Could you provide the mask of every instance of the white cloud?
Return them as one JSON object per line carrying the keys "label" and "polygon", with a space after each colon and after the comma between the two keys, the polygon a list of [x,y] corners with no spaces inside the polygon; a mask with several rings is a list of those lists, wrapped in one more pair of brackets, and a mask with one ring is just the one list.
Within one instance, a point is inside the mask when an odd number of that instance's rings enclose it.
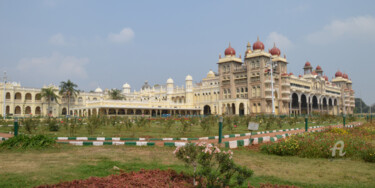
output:
{"label": "white cloud", "polygon": [[57,33],[59,34],[56,34],[50,37],[49,42],[50,43],[54,45],[65,45],[66,43],[64,37],[61,33]]}
{"label": "white cloud", "polygon": [[32,75],[32,77],[47,78],[45,79],[58,78],[62,79],[71,78],[87,78],[88,76],[85,67],[89,62],[89,58],[79,58],[72,56],[64,56],[58,53],[54,53],[48,57],[44,57],[24,58],[20,60],[17,66],[17,70],[22,74]]}
{"label": "white cloud", "polygon": [[266,44],[267,48],[271,49],[275,43],[278,48],[280,49],[282,54],[283,54],[287,51],[293,47],[293,43],[285,36],[279,33],[275,32],[271,32],[268,36],[266,40]]}
{"label": "white cloud", "polygon": [[367,41],[370,40],[375,40],[375,18],[370,16],[360,16],[356,17],[349,18],[345,20],[334,20],[329,24],[325,26],[319,31],[312,33],[307,36],[307,41],[311,43],[320,44],[324,44],[336,41],[336,40],[349,39],[355,39]]}
{"label": "white cloud", "polygon": [[121,32],[117,34],[115,33],[111,33],[108,35],[108,39],[112,42],[119,43],[125,43],[131,41],[134,37],[134,31],[130,28],[124,28]]}

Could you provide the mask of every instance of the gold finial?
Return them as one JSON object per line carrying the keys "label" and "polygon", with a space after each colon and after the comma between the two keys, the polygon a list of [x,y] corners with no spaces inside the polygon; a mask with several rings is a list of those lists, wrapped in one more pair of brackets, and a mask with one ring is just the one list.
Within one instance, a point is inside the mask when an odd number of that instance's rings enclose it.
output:
{"label": "gold finial", "polygon": [[221,54],[219,54],[219,59],[221,59]]}
{"label": "gold finial", "polygon": [[229,47],[231,47],[231,43],[229,41]]}
{"label": "gold finial", "polygon": [[275,42],[274,43],[274,47],[276,47]]}
{"label": "gold finial", "polygon": [[257,36],[257,41],[259,41],[259,36]]}
{"label": "gold finial", "polygon": [[247,47],[251,47],[251,45],[249,41],[247,44]]}

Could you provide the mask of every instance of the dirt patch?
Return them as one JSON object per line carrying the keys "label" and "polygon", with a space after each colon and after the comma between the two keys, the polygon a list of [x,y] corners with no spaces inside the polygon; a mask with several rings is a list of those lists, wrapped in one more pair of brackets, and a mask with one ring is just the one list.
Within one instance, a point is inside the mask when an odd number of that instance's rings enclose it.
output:
{"label": "dirt patch", "polygon": [[138,172],[122,173],[101,178],[97,177],[92,177],[88,179],[84,180],[76,180],[69,182],[63,182],[53,185],[43,185],[37,187],[39,188],[67,188],[96,187],[114,187],[118,188],[123,187],[181,187],[193,187],[192,182],[193,182],[192,178],[181,173],[180,174],[173,170],[141,170]]}

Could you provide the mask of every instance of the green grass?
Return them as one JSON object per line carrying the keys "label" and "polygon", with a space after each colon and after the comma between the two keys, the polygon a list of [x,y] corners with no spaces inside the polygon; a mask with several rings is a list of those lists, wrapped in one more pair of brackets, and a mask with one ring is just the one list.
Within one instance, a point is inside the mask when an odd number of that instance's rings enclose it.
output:
{"label": "green grass", "polygon": [[[178,161],[172,153],[175,148],[153,147],[133,147],[115,146],[93,147],[79,147],[63,145],[59,148],[40,150],[32,150],[24,152],[16,151],[0,151],[0,187],[31,187],[43,184],[53,184],[62,181],[69,181],[75,179],[85,179],[91,176],[98,176],[102,177],[112,174],[119,172],[112,169],[114,165],[125,171],[137,171],[142,168],[145,169],[173,169],[177,171],[184,171],[191,173],[191,169],[187,169],[182,162]],[[256,151],[243,148],[234,151],[234,158],[235,162],[248,167],[254,170],[254,176],[249,179],[251,185],[259,186],[259,184],[268,182],[273,184],[294,185],[304,187],[375,187],[375,164],[367,163],[357,160],[335,160],[331,161],[326,159],[311,159],[295,157],[283,157],[263,154]]]}
{"label": "green grass", "polygon": [[[197,125],[192,127],[186,132],[182,133],[180,130],[182,125],[179,123],[174,124],[170,129],[166,130],[164,126],[159,124],[158,122],[152,122],[151,126],[139,127],[133,125],[133,127],[127,130],[124,126],[119,132],[119,130],[110,125],[100,127],[95,131],[93,135],[88,134],[88,132],[84,124],[82,127],[78,128],[76,133],[72,135],[70,133],[69,128],[61,127],[58,132],[53,132],[49,131],[47,126],[40,126],[36,128],[38,129],[32,133],[34,134],[42,134],[49,135],[55,137],[75,136],[86,137],[118,137],[135,138],[144,137],[149,138],[184,137],[193,138],[211,136],[218,136],[218,126],[212,126],[210,131],[203,131],[201,127]],[[304,128],[305,124],[302,120],[295,125],[290,125],[284,124],[281,128],[274,123],[269,129],[266,129],[266,125],[262,124],[259,128],[259,131],[271,130],[275,130],[295,128]],[[241,124],[231,130],[224,126],[223,131],[223,135],[230,134],[238,134],[250,132],[247,129],[247,125]],[[343,122],[338,122],[330,123],[326,122],[319,124],[314,123],[310,121],[309,126],[315,126],[319,125],[324,126],[337,124],[341,124]],[[0,132],[6,132],[13,131],[13,127],[0,127]],[[24,127],[20,127],[19,133],[27,133]]]}

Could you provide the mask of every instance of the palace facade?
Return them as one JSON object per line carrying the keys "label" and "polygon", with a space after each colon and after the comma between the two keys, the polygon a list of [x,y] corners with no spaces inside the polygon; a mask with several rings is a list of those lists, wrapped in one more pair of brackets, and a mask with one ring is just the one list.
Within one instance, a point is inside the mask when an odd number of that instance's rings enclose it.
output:
{"label": "palace facade", "polygon": [[[18,83],[1,83],[0,88],[1,100],[0,114],[4,114],[4,106],[6,114],[14,116],[47,115],[57,116],[70,114],[80,116],[88,116],[100,114],[107,115],[148,115],[159,116],[164,114],[169,115],[177,115],[226,114],[231,115],[266,114],[294,114],[304,114],[321,113],[334,115],[343,114],[352,114],[354,110],[354,92],[352,88],[352,83],[347,74],[337,71],[334,79],[329,80],[319,65],[314,70],[310,62],[305,62],[303,69],[305,74],[297,76],[287,71],[288,62],[285,56],[281,57],[281,52],[275,45],[268,52],[264,50],[264,45],[259,39],[251,46],[248,42],[244,57],[237,56],[235,50],[230,45],[224,52],[224,56],[219,55],[217,72],[209,71],[206,77],[199,82],[193,82],[193,77],[187,74],[184,86],[176,86],[172,78],[168,79],[165,84],[151,86],[146,82],[139,91],[131,91],[131,86],[126,82],[122,88],[123,100],[112,100],[109,94],[109,90],[98,88],[93,92],[82,92],[76,97],[71,98],[69,112],[66,98],[62,97],[58,102],[52,101],[49,108],[47,100],[40,95],[41,89],[23,87]],[[57,86],[52,85],[43,87],[54,87],[58,90]]]}

